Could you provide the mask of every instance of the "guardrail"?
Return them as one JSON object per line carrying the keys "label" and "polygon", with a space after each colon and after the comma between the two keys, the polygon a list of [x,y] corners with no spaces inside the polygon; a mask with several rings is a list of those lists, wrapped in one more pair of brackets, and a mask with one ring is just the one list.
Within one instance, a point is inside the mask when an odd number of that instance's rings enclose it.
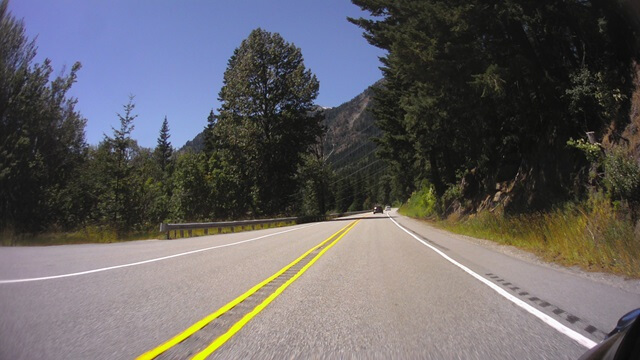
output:
{"label": "guardrail", "polygon": [[[255,230],[257,226],[263,227],[263,225],[282,224],[279,226],[288,226],[298,224],[331,220],[340,217],[360,214],[370,212],[371,210],[358,211],[341,213],[337,213],[321,216],[313,216],[293,217],[270,219],[263,219],[236,221],[213,222],[197,223],[188,223],[174,224],[164,223],[160,224],[160,232],[166,234],[166,239],[171,239],[171,231],[175,232],[173,238],[184,237],[186,229],[188,238],[193,236],[193,230],[203,230],[203,235],[209,235],[209,229],[216,229],[210,234],[218,234],[222,233],[228,228],[230,233],[236,232],[236,229],[240,228],[240,231],[245,231],[247,227],[251,227],[251,230]],[[177,235],[180,230],[180,236]]]}

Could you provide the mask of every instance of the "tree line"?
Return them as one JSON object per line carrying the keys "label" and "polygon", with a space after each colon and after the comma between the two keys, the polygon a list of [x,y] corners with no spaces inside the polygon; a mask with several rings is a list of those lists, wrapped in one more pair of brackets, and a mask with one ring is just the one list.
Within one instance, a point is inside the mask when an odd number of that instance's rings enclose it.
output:
{"label": "tree line", "polygon": [[[109,227],[122,237],[131,232],[155,229],[160,222],[206,221],[266,217],[282,215],[307,215],[324,214],[336,207],[334,175],[322,152],[323,114],[314,104],[319,88],[319,82],[309,69],[305,68],[301,50],[283,39],[279,34],[256,28],[240,45],[229,59],[222,88],[219,93],[220,108],[210,113],[205,131],[205,151],[176,152],[170,141],[170,119],[163,118],[155,149],[142,148],[132,136],[137,118],[133,95],[118,114],[119,124],[96,145],[87,145],[84,133],[86,121],[75,107],[77,100],[67,95],[81,67],[80,63],[74,64],[69,73],[50,79],[53,70],[48,59],[41,64],[34,63],[36,44],[25,35],[24,24],[9,13],[7,0],[2,0],[0,7],[0,232],[16,234],[74,230],[90,226]],[[341,208],[359,208],[365,203],[343,205],[346,199],[339,199]]]}
{"label": "tree line", "polygon": [[[378,138],[379,156],[387,160],[404,199],[421,186],[432,186],[439,198],[471,203],[470,208],[476,208],[503,183],[508,185],[511,196],[505,206],[507,210],[518,212],[544,209],[566,200],[583,197],[590,186],[605,188],[617,200],[640,201],[640,175],[637,162],[629,158],[593,163],[584,151],[588,133],[594,136],[590,145],[598,153],[600,143],[624,145],[625,139],[620,135],[627,125],[639,51],[638,20],[628,7],[630,2],[615,0],[463,0],[422,0],[418,1],[352,0],[370,17],[348,19],[364,30],[364,36],[371,44],[387,51],[381,60],[385,84],[377,89],[373,111],[383,135]],[[602,158],[618,156],[612,150]]]}

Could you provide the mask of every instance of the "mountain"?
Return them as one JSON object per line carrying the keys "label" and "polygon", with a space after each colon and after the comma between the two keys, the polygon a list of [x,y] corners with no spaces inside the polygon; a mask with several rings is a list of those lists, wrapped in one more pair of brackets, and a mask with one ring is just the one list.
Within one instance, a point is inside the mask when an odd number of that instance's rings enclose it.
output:
{"label": "mountain", "polygon": [[374,155],[376,146],[370,139],[379,135],[381,131],[375,126],[373,116],[370,111],[373,101],[373,89],[379,82],[368,88],[363,92],[347,102],[337,107],[325,110],[325,117],[324,124],[327,130],[323,144],[326,159],[336,170],[360,159]]}
{"label": "mountain", "polygon": [[[381,133],[375,126],[373,116],[369,111],[373,97],[373,89],[379,82],[368,88],[352,99],[334,108],[330,108],[318,106],[318,111],[324,111],[325,117],[323,123],[327,130],[323,143],[324,153],[328,162],[339,168],[343,167],[351,162],[373,154],[376,145],[369,139]],[[190,151],[199,152],[204,150],[204,129],[177,151],[179,152]]]}
{"label": "mountain", "polygon": [[203,151],[205,146],[204,141],[205,141],[204,130],[198,134],[191,140],[187,141],[183,147],[178,150],[178,152],[183,152],[188,151],[199,152]]}

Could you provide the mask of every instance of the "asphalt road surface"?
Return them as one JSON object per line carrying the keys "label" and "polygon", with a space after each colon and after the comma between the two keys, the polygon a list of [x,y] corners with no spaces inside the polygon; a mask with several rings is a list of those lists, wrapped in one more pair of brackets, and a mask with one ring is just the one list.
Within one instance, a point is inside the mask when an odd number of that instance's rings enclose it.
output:
{"label": "asphalt road surface", "polygon": [[112,244],[40,247],[0,248],[0,359],[183,359],[192,357],[281,359],[286,358],[381,358],[468,359],[576,359],[612,329],[620,315],[640,306],[640,281],[587,273],[541,262],[526,253],[480,240],[453,235],[392,212],[290,227],[177,240],[154,240]]}

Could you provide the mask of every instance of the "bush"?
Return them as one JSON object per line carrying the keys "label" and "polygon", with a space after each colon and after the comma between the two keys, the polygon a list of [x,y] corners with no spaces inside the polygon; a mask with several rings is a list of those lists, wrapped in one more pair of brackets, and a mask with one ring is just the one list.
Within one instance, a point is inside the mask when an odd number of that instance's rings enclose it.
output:
{"label": "bush", "polygon": [[445,214],[450,213],[452,205],[457,201],[461,200],[463,197],[462,191],[462,187],[460,184],[456,184],[450,186],[444,193],[441,200],[443,212]]}
{"label": "bush", "polygon": [[603,183],[608,193],[613,200],[628,200],[634,202],[640,201],[640,168],[634,159],[626,155],[619,149],[613,149],[604,157],[604,167],[605,171]]}
{"label": "bush", "polygon": [[401,207],[400,212],[405,215],[420,218],[428,218],[436,216],[438,214],[437,209],[438,201],[434,186],[427,182],[423,182],[419,190],[414,192],[406,204]]}

